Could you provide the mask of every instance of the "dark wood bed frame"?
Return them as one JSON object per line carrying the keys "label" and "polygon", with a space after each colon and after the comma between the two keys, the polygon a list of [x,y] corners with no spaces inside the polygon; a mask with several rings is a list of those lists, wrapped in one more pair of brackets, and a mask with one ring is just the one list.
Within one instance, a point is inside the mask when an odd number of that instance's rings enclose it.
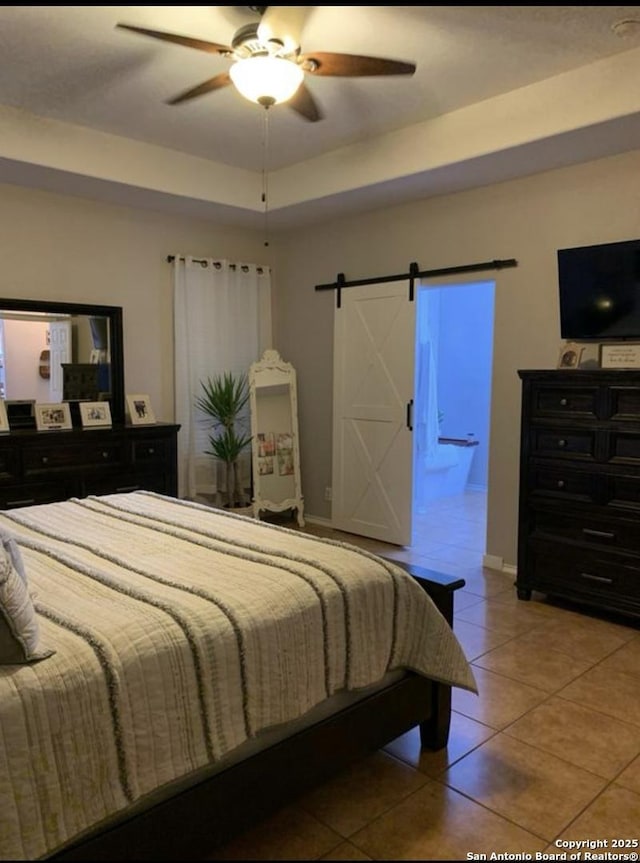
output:
{"label": "dark wood bed frame", "polygon": [[[128,819],[83,838],[49,858],[53,860],[201,860],[218,846],[358,759],[379,749],[418,724],[422,746],[431,749],[442,749],[448,741],[451,710],[451,687],[409,673],[390,686],[324,720]],[[451,626],[453,622],[454,591],[464,586],[464,580],[393,560],[407,570],[429,594]]]}

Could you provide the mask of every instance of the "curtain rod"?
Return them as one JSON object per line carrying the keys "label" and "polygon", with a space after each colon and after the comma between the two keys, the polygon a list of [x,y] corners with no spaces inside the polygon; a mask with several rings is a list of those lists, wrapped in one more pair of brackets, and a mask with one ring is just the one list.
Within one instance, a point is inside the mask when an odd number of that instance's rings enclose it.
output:
{"label": "curtain rod", "polygon": [[420,271],[416,262],[410,264],[408,273],[346,281],[343,274],[339,273],[335,283],[316,285],[314,290],[338,290],[348,287],[405,280],[469,272],[483,271],[517,266],[517,259],[504,259],[466,265]]}
{"label": "curtain rod", "polygon": [[[192,262],[206,268],[210,265],[208,259],[192,259]],[[239,266],[244,272],[248,272],[249,268],[249,265],[240,265],[232,263],[228,265],[230,269],[235,270]],[[176,255],[168,255],[166,260],[169,264],[176,260]],[[222,268],[222,263],[217,261],[212,262],[212,266],[218,269]],[[266,268],[260,266],[256,266],[256,271],[260,274],[264,273]],[[185,261],[185,257],[179,255],[178,260]]]}

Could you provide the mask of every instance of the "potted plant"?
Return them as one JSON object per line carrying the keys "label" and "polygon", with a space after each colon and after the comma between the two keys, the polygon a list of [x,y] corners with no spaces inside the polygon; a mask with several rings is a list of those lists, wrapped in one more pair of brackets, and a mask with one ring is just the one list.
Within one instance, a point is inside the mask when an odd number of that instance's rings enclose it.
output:
{"label": "potted plant", "polygon": [[247,506],[240,478],[239,457],[251,440],[251,436],[245,433],[244,428],[246,418],[243,413],[249,399],[248,383],[246,375],[225,372],[200,382],[203,392],[196,400],[196,406],[211,419],[210,449],[205,452],[224,462],[226,469],[226,507],[230,509]]}

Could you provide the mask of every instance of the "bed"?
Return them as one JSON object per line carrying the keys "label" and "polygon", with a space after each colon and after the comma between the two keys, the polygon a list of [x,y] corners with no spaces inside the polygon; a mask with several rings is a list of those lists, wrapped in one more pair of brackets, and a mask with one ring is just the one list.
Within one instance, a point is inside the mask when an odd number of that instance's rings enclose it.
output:
{"label": "bed", "polygon": [[345,764],[419,724],[424,745],[438,748],[446,743],[451,686],[476,691],[472,671],[444,616],[419,583],[400,567],[357,547],[150,492],[129,492],[21,508],[0,513],[6,579],[26,590],[22,608],[31,605],[29,655],[0,665],[0,859],[194,859],[268,811]]}

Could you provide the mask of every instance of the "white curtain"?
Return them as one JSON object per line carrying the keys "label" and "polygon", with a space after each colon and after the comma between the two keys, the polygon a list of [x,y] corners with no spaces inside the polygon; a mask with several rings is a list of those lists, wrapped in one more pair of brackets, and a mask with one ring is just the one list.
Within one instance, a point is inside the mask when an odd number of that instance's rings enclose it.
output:
{"label": "white curtain", "polygon": [[[209,428],[203,415],[195,407],[196,398],[202,394],[201,380],[226,372],[247,374],[251,363],[259,359],[265,349],[271,347],[270,272],[268,268],[249,264],[176,255],[174,261],[174,358],[175,420],[182,426],[178,435],[178,491],[180,497],[192,498],[199,494],[211,494],[219,489],[218,472],[214,458],[204,453],[209,447]],[[249,477],[249,458],[247,454],[244,469],[245,478]]]}

